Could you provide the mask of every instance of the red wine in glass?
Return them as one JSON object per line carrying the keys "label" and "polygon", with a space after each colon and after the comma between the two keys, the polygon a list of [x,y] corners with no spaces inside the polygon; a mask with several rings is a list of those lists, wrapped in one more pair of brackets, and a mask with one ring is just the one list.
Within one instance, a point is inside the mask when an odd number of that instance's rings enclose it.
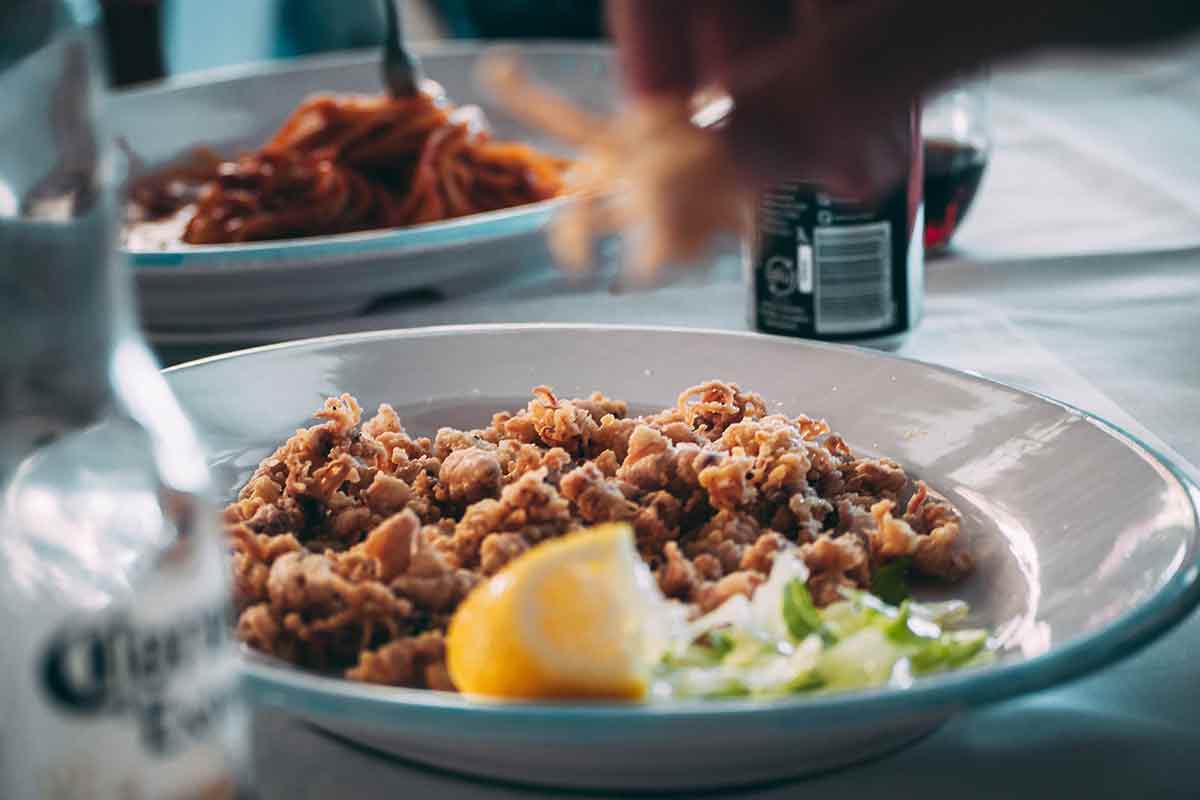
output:
{"label": "red wine in glass", "polygon": [[924,190],[925,216],[924,243],[927,251],[936,251],[945,247],[965,217],[975,197],[987,164],[987,150],[973,142],[933,137],[924,140]]}

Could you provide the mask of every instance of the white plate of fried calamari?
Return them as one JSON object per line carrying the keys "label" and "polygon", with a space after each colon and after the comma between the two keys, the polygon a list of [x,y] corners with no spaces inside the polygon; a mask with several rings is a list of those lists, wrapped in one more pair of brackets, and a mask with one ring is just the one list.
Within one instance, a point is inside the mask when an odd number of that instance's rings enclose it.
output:
{"label": "white plate of fried calamari", "polygon": [[[496,779],[574,788],[685,790],[748,784],[846,765],[911,743],[962,710],[1054,685],[1102,667],[1154,638],[1197,604],[1198,490],[1162,458],[1120,430],[1070,407],[973,376],[869,351],[743,334],[631,327],[530,325],[439,328],[318,339],[225,355],[167,371],[168,379],[205,441],[223,500],[248,693],[333,733],[412,761]],[[532,552],[608,521],[626,524],[639,568],[695,638],[657,663],[652,691],[625,699],[500,699],[459,693],[446,662],[445,628],[464,601]]]}

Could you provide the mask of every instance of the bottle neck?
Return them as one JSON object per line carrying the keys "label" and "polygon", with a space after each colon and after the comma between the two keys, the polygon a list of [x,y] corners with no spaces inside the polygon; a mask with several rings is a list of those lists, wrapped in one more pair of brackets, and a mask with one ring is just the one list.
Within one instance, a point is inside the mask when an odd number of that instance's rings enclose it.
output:
{"label": "bottle neck", "polygon": [[118,195],[110,143],[100,124],[101,75],[91,31],[72,24],[60,4],[50,0],[22,0],[25,6],[46,12],[42,16],[53,21],[22,40],[23,50],[0,57],[0,142],[0,246],[0,477],[43,438],[98,420],[114,403],[114,360],[122,342],[137,338],[129,276],[115,245]]}
{"label": "bottle neck", "polygon": [[0,318],[6,342],[0,352],[0,418],[48,414],[64,421],[88,422],[112,403],[112,360],[122,339],[135,335],[127,276],[113,249],[112,213],[99,205],[84,215],[57,224],[25,219],[0,219]]}

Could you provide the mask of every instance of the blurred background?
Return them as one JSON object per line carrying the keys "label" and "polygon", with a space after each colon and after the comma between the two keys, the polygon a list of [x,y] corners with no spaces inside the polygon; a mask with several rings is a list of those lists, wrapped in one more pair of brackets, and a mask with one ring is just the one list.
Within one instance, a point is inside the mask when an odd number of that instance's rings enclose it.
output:
{"label": "blurred background", "polygon": [[[1021,257],[1172,248],[1196,244],[1200,216],[1200,158],[1194,158],[1195,131],[1200,130],[1200,46],[1187,42],[1166,51],[1088,57],[1063,55],[1004,66],[985,86],[983,118],[975,115],[979,96],[950,97],[950,106],[926,99],[926,135],[944,139],[957,102],[971,105],[970,138],[985,147],[986,165],[979,197],[959,207],[954,251],[977,257]],[[218,67],[367,47],[379,42],[383,31],[379,4],[373,0],[105,0],[112,73],[120,85]],[[401,0],[407,39],[415,43],[457,38],[592,39],[605,36],[601,0]],[[937,196],[937,186],[926,185],[927,202]],[[927,163],[948,154],[927,151]]]}
{"label": "blurred background", "polygon": [[[373,0],[211,0],[201,3],[190,0],[108,0],[105,4],[116,77],[122,83],[234,64],[363,47],[379,42],[383,28],[379,4]],[[407,38],[414,41],[448,38],[595,38],[603,35],[601,0],[403,0]]]}

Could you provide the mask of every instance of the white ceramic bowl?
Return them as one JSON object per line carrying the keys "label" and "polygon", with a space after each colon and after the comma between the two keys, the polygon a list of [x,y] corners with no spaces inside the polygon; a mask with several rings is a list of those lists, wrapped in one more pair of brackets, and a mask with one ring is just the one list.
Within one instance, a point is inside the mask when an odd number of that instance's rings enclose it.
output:
{"label": "white ceramic bowl", "polygon": [[[419,288],[456,290],[521,269],[549,269],[550,260],[542,232],[559,199],[408,228],[233,245],[177,246],[162,250],[124,250],[135,272],[144,323],[152,331],[185,331],[335,318],[360,312],[374,303]],[[111,131],[123,148],[151,167],[171,160],[199,145],[212,146],[227,155],[261,145],[303,99],[316,92],[379,93],[378,52],[373,52],[222,69],[188,76],[150,88],[114,93],[106,110]],[[600,44],[525,44],[518,48],[534,74],[588,107],[604,110],[615,104],[610,49]],[[481,105],[497,138],[523,141],[569,156],[560,144],[519,124],[480,92],[473,79],[474,64],[485,46],[478,43],[449,43],[415,48],[428,75],[442,84],[453,103]]]}
{"label": "white ceramic bowl", "polygon": [[996,629],[1004,647],[995,666],[919,680],[914,686],[771,702],[693,701],[670,705],[484,703],[449,694],[353,684],[253,658],[246,659],[247,685],[254,701],[279,707],[344,737],[405,758],[453,770],[518,782],[605,789],[690,789],[719,787],[811,773],[881,754],[912,741],[965,709],[1051,686],[1100,668],[1137,649],[1181,618],[1199,599],[1197,490],[1169,464],[1125,433],[1068,406],[962,373],[864,350],[735,333],[591,326],[477,326],[334,337],[226,355],[168,371],[169,380],[208,444],[219,489],[231,497],[258,462],[332,394],[348,390],[368,408],[386,400],[398,409],[410,430],[431,434],[440,425],[483,425],[492,410],[522,406],[531,387],[546,382],[568,397],[598,389],[642,409],[666,407],[682,388],[715,376],[758,391],[780,412],[824,417],[856,447],[896,457],[911,473],[947,494],[964,513],[966,534],[979,563],[977,573],[951,593],[972,603],[972,621]]}

